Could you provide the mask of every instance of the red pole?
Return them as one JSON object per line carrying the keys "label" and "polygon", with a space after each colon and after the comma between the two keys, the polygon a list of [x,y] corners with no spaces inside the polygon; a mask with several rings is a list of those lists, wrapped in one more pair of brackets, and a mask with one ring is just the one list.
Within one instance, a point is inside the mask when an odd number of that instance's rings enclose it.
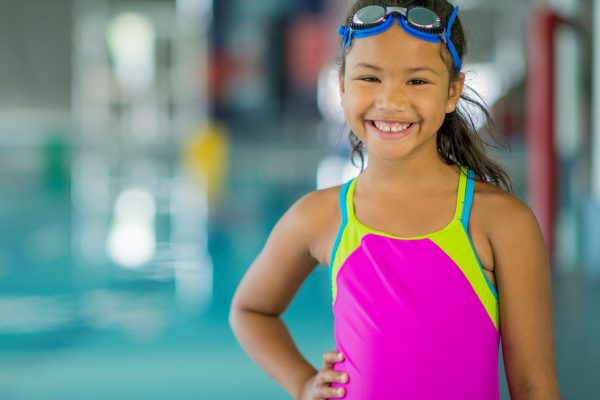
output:
{"label": "red pole", "polygon": [[527,87],[527,135],[527,163],[528,167],[527,184],[532,208],[538,219],[550,257],[554,255],[555,244],[554,239],[557,203],[557,158],[554,145],[554,119],[555,109],[554,105],[555,93],[554,65],[555,45],[554,34],[561,19],[552,10],[545,8],[535,8],[532,13],[529,36]]}

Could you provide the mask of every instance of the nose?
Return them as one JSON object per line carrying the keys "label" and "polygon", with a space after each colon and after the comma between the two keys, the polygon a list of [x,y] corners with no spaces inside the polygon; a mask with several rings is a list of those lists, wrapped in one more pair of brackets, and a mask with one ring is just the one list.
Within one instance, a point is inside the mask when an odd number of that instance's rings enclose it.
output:
{"label": "nose", "polygon": [[379,93],[376,100],[376,108],[381,111],[394,112],[403,111],[406,107],[408,100],[406,89],[403,85],[393,83],[388,81],[381,84]]}

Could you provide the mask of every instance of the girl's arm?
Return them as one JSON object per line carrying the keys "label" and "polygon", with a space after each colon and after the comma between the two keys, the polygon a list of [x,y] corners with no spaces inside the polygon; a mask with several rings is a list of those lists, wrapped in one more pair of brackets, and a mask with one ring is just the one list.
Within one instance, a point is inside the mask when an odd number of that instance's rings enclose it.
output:
{"label": "girl's arm", "polygon": [[493,251],[500,305],[500,328],[505,368],[511,399],[516,400],[551,400],[560,399],[556,369],[554,327],[552,311],[551,286],[551,271],[542,235],[536,217],[527,205],[515,197],[503,195],[501,200],[491,208],[496,210],[490,220],[492,228],[488,233]]}
{"label": "girl's arm", "polygon": [[304,384],[318,372],[299,352],[280,316],[287,307],[303,282],[318,263],[311,248],[324,220],[332,220],[322,214],[328,210],[323,203],[323,195],[318,192],[313,192],[303,197],[288,210],[274,227],[262,251],[252,264],[240,284],[232,301],[229,320],[236,337],[249,356],[289,393],[294,398],[299,398]]}

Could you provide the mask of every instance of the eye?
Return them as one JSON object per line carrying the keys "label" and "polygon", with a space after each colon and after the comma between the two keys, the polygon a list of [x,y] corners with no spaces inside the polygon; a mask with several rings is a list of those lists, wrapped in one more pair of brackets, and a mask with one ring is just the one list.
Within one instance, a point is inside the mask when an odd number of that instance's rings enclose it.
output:
{"label": "eye", "polygon": [[380,81],[379,80],[377,77],[371,76],[364,76],[357,78],[362,81],[375,83]]}
{"label": "eye", "polygon": [[420,79],[412,79],[408,81],[409,86],[410,85],[415,85],[419,86],[420,85],[424,85],[428,83],[427,81]]}

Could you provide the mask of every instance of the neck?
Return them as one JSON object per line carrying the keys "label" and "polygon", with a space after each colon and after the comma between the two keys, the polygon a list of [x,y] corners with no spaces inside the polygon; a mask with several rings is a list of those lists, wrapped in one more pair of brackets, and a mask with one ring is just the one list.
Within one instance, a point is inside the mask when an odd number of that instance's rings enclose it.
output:
{"label": "neck", "polygon": [[430,157],[418,157],[392,161],[373,158],[369,157],[369,164],[367,168],[360,177],[365,185],[380,192],[397,193],[403,189],[400,188],[406,188],[411,191],[420,189],[439,188],[440,184],[447,183],[454,184],[454,180],[449,180],[450,176],[458,171],[458,167],[454,165],[448,165],[437,151]]}

